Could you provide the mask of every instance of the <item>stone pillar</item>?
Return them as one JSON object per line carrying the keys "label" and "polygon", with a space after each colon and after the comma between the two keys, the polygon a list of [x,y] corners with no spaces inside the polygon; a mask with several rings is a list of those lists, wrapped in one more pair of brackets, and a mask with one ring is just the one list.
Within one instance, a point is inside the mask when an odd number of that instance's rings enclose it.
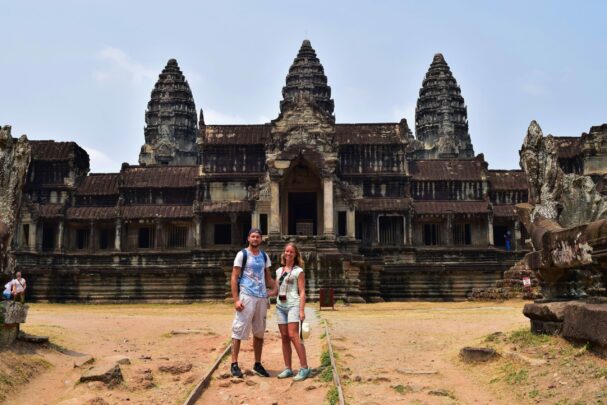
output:
{"label": "stone pillar", "polygon": [[379,217],[377,213],[373,211],[372,216],[372,230],[371,234],[372,246],[375,246],[379,244]]}
{"label": "stone pillar", "polygon": [[237,218],[237,214],[233,213],[232,213],[228,216],[230,216],[231,232],[231,244],[234,245],[239,245],[241,244],[239,240],[240,236],[238,235]]}
{"label": "stone pillar", "polygon": [[117,218],[115,222],[115,237],[114,248],[117,252],[122,250],[121,244],[122,230],[122,222],[120,218]]}
{"label": "stone pillar", "polygon": [[201,230],[202,228],[201,223],[201,219],[199,215],[195,215],[194,218],[194,242],[195,248],[201,248],[202,246],[202,239]]}
{"label": "stone pillar", "polygon": [[155,239],[154,248],[157,250],[161,250],[163,246],[162,239],[162,224],[160,220],[156,220],[155,223]]}
{"label": "stone pillar", "polygon": [[30,227],[28,238],[28,249],[31,251],[35,251],[37,250],[36,246],[37,242],[37,221],[32,221]]}
{"label": "stone pillar", "polygon": [[95,232],[94,221],[92,221],[90,222],[89,241],[89,250],[90,252],[94,252],[96,250],[95,245]]}
{"label": "stone pillar", "polygon": [[514,233],[513,233],[511,241],[512,245],[512,250],[516,251],[519,250],[521,242],[524,246],[524,241],[521,241],[520,222],[517,218],[514,223]]}
{"label": "stone pillar", "polygon": [[447,245],[450,246],[454,245],[453,234],[452,214],[447,214],[446,219],[447,220],[446,225],[446,236],[445,240]]}
{"label": "stone pillar", "polygon": [[488,226],[487,230],[488,234],[488,242],[489,246],[494,246],[493,224],[493,217],[490,213],[488,216]]}
{"label": "stone pillar", "polygon": [[270,186],[271,198],[270,216],[269,233],[272,234],[278,235],[281,233],[280,214],[280,206],[279,183],[275,180],[271,180]]}
{"label": "stone pillar", "polygon": [[57,233],[56,250],[58,251],[62,251],[63,249],[64,227],[64,221],[62,218],[59,222],[58,227]]}
{"label": "stone pillar", "polygon": [[41,222],[37,223],[36,231],[36,235],[35,251],[40,252],[42,251],[43,237],[43,229],[44,223],[39,223]]}
{"label": "stone pillar", "polygon": [[408,211],[406,216],[408,221],[408,227],[406,230],[407,237],[410,245],[413,245],[413,227],[412,216],[410,211]]}
{"label": "stone pillar", "polygon": [[260,226],[260,217],[257,208],[256,208],[252,211],[251,216],[251,227],[255,228],[259,228]]}
{"label": "stone pillar", "polygon": [[323,211],[324,219],[323,235],[329,237],[333,237],[335,234],[334,230],[333,195],[333,182],[332,178],[323,178],[324,209]]}
{"label": "stone pillar", "polygon": [[403,216],[403,236],[402,234],[403,240],[403,245],[406,245],[407,243],[407,223],[406,216]]}
{"label": "stone pillar", "polygon": [[354,208],[348,208],[346,214],[346,231],[347,237],[354,239],[355,237],[355,212]]}

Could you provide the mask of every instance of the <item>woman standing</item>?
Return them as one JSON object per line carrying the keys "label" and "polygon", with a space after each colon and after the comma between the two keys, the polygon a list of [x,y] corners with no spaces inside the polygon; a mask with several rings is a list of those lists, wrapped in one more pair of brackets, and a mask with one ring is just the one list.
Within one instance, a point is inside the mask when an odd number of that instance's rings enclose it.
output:
{"label": "woman standing", "polygon": [[299,336],[300,321],[305,319],[304,307],[306,298],[305,293],[305,283],[303,267],[304,263],[297,247],[294,243],[288,243],[285,247],[281,259],[281,267],[276,270],[276,288],[278,292],[276,309],[278,324],[282,340],[282,348],[285,365],[285,369],[279,374],[277,378],[287,378],[293,376],[291,359],[292,355],[291,342],[299,358],[301,367],[298,374],[294,377],[294,381],[302,381],[309,377],[311,371],[308,366],[305,348]]}

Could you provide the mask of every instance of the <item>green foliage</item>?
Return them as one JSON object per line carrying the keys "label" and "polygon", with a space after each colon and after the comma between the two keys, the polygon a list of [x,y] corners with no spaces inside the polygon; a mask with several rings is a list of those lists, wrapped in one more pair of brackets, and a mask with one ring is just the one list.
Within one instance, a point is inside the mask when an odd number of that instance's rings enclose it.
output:
{"label": "green foliage", "polygon": [[512,363],[506,363],[501,369],[503,374],[503,378],[506,383],[510,385],[517,385],[527,381],[528,377],[528,373],[527,369],[523,368],[518,368]]}
{"label": "green foliage", "polygon": [[523,346],[538,346],[549,343],[551,341],[552,337],[548,335],[539,334],[535,334],[531,332],[528,328],[523,328],[513,332],[508,336],[507,341],[511,343]]}
{"label": "green foliage", "polygon": [[404,386],[402,384],[398,384],[398,385],[392,387],[397,393],[401,394],[405,394],[411,392],[412,392],[412,388],[408,385]]}
{"label": "green foliage", "polygon": [[332,386],[329,390],[325,398],[324,404],[330,405],[334,405],[338,403],[339,401],[339,395],[336,387]]}
{"label": "green foliage", "polygon": [[325,366],[319,376],[320,380],[324,382],[331,382],[333,379],[333,371],[331,366],[329,365],[330,366]]}
{"label": "green foliage", "polygon": [[326,367],[331,365],[330,354],[328,350],[324,350],[321,354],[321,367]]}
{"label": "green foliage", "polygon": [[602,367],[595,370],[594,377],[599,379],[603,379],[607,378],[607,367]]}

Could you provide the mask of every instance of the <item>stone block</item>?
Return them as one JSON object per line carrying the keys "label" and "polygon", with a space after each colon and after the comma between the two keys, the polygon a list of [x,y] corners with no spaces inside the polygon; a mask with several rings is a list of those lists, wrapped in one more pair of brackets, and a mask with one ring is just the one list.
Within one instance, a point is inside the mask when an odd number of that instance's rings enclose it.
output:
{"label": "stone block", "polygon": [[562,302],[536,303],[531,303],[525,304],[523,311],[524,315],[532,320],[548,321],[555,322],[562,322],[564,318],[564,312],[566,307],[572,303],[572,301],[564,301]]}
{"label": "stone block", "polygon": [[4,324],[8,324],[25,323],[29,307],[28,305],[13,301],[7,301],[2,301],[2,305],[1,309],[3,313]]}
{"label": "stone block", "polygon": [[460,350],[460,355],[463,361],[470,363],[485,362],[490,360],[494,358],[497,354],[495,350],[491,348],[485,347],[465,347]]}
{"label": "stone block", "polygon": [[5,347],[10,345],[16,340],[19,333],[19,324],[0,324],[0,347]]}
{"label": "stone block", "polygon": [[565,309],[562,336],[575,341],[589,342],[597,349],[602,352],[607,352],[607,305],[603,304],[588,304],[582,302],[570,305]]}
{"label": "stone block", "polygon": [[121,383],[123,379],[122,373],[119,365],[113,362],[106,362],[108,363],[103,363],[89,369],[80,377],[80,382],[95,381],[100,381],[106,384],[111,385],[115,385]]}
{"label": "stone block", "polygon": [[562,330],[563,322],[544,321],[535,319],[531,319],[531,330],[533,333],[540,334],[556,335],[560,334],[561,330]]}

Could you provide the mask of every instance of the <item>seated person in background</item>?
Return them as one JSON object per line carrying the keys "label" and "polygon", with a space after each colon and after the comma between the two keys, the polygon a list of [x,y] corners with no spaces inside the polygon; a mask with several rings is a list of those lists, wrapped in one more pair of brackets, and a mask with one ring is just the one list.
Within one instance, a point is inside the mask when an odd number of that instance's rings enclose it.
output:
{"label": "seated person in background", "polygon": [[3,292],[3,296],[6,300],[10,300],[12,296],[12,289],[13,281],[15,280],[10,280],[5,284],[5,288]]}
{"label": "seated person in background", "polygon": [[13,285],[12,284],[13,292],[13,298],[15,301],[19,300],[22,304],[25,300],[25,291],[27,286],[26,281],[23,277],[22,279],[21,271],[16,273],[16,278],[12,281]]}

